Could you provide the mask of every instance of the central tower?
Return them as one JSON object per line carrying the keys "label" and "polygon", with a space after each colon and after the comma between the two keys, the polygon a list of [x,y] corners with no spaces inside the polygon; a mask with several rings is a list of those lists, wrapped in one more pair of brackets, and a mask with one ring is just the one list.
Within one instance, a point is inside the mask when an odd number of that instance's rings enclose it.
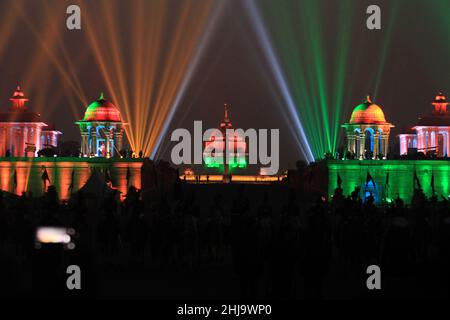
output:
{"label": "central tower", "polygon": [[[224,118],[220,125],[219,130],[215,130],[221,134],[212,134],[205,143],[205,150],[214,150],[209,154],[204,153],[204,161],[207,168],[217,168],[222,169],[224,177],[224,181],[229,181],[229,177],[234,168],[247,168],[247,162],[246,156],[247,146],[245,139],[233,130],[233,126],[230,117],[230,110],[229,105],[225,104],[224,107]],[[230,129],[230,133],[226,131]],[[228,160],[227,157],[227,152],[228,154]]]}

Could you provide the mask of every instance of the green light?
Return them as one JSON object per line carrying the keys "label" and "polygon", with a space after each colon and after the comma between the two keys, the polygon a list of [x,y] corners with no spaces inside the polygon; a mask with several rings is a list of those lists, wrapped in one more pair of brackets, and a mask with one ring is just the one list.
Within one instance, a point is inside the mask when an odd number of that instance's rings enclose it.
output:
{"label": "green light", "polygon": [[[397,10],[399,6],[397,1],[391,5],[383,7],[383,12],[389,12],[383,21],[387,21],[382,33],[368,30],[365,26],[365,20],[357,17],[360,13],[352,0],[329,1],[325,0],[281,1],[261,0],[257,3],[260,5],[278,55],[291,93],[313,154],[316,159],[321,159],[325,153],[336,154],[343,132],[339,126],[348,120],[353,106],[367,94],[377,95],[383,79],[385,65],[392,46]],[[366,79],[362,84],[355,79]],[[368,63],[367,56],[375,60]]]}
{"label": "green light", "polygon": [[[375,196],[378,204],[384,199],[389,203],[389,199],[395,198],[397,194],[407,203],[410,203],[414,192],[414,172],[416,172],[421,184],[424,193],[430,198],[433,194],[431,184],[431,180],[433,173],[436,195],[445,195],[450,194],[450,161],[422,160],[409,160],[365,161],[349,160],[343,161],[335,160],[327,161],[329,172],[329,194],[332,195],[337,187],[337,176],[338,172],[342,180],[342,187],[344,195],[348,195],[353,191],[355,187],[361,187],[361,195],[364,196],[364,191],[366,182],[367,172],[370,172],[376,184]],[[389,172],[389,185],[386,187],[386,176]]]}
{"label": "green light", "polygon": [[[301,119],[311,148],[315,158],[320,159],[326,153],[336,154],[340,132],[340,127],[345,114],[343,110],[345,105],[350,105],[345,99],[347,68],[350,48],[349,41],[351,26],[352,5],[350,0],[340,1],[336,11],[337,20],[324,23],[325,19],[323,12],[332,9],[322,7],[323,3],[313,0],[276,3],[267,0],[261,2],[266,21],[268,21],[272,33],[271,38],[275,43],[298,111],[298,115]],[[330,42],[327,38],[336,39]],[[332,30],[327,27],[332,24]],[[333,36],[327,35],[331,31]]]}
{"label": "green light", "polygon": [[[218,158],[210,157],[205,157],[204,159],[204,163],[207,168],[223,168],[224,164],[223,158],[219,157]],[[233,158],[230,158],[228,163],[229,167],[234,169],[237,168],[246,168],[247,166],[247,161],[245,157],[237,157]]]}

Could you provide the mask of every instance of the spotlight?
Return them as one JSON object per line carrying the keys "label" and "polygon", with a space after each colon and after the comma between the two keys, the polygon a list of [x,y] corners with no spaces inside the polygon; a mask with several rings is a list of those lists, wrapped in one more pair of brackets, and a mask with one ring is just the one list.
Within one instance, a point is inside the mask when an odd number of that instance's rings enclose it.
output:
{"label": "spotlight", "polygon": [[269,38],[268,32],[265,28],[262,18],[257,6],[253,0],[249,0],[244,2],[247,9],[256,32],[263,48],[263,52],[268,60],[270,69],[272,74],[275,78],[279,90],[282,96],[285,107],[287,110],[283,109],[283,113],[287,121],[294,121],[293,125],[295,134],[294,135],[297,140],[298,145],[304,157],[309,162],[314,162],[314,157],[307,139],[304,129],[297,112],[297,108],[294,102],[288,85],[277,57],[275,51]]}

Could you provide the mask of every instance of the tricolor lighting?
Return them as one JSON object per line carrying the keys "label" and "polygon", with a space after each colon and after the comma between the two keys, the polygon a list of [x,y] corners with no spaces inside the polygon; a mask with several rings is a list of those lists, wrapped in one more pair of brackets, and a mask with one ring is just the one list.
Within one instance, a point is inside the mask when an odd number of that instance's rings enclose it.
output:
{"label": "tricolor lighting", "polygon": [[[167,132],[169,123],[180,104],[210,35],[215,14],[223,2],[188,0],[184,1],[168,0],[149,1],[143,0],[136,0],[124,10],[124,2],[120,0],[99,0],[96,4],[101,14],[93,10],[85,10],[84,17],[90,45],[109,94],[128,124],[126,130],[129,143],[136,152],[142,151],[145,156],[155,157],[163,138]],[[87,7],[89,2],[83,1]]]}
{"label": "tricolor lighting", "polygon": [[254,0],[244,1],[255,30],[257,34],[270,68],[272,74],[275,78],[278,88],[282,97],[285,108],[283,108],[283,114],[290,126],[294,128],[294,136],[301,151],[305,159],[309,162],[314,161],[314,157],[310,147],[300,119],[298,115],[296,106],[291,95],[290,90],[275,52],[266,30],[260,13]]}
{"label": "tricolor lighting", "polygon": [[[378,93],[392,37],[396,4],[383,11],[389,18],[389,23],[385,24],[386,31],[371,34],[364,24],[356,29],[354,18],[359,9],[352,0],[330,1],[307,0],[278,3],[270,0],[251,0],[244,2],[269,63],[270,70],[275,78],[284,101],[286,117],[290,119],[297,133],[298,143],[302,145],[306,160],[321,158],[327,153],[336,154],[342,133],[340,126],[354,104],[355,99],[365,95]],[[375,61],[369,62],[362,46],[352,39],[359,39],[364,37],[374,41],[368,50],[372,53],[377,53]],[[362,71],[361,77],[367,80],[363,84],[353,81],[360,78],[354,75]]]}

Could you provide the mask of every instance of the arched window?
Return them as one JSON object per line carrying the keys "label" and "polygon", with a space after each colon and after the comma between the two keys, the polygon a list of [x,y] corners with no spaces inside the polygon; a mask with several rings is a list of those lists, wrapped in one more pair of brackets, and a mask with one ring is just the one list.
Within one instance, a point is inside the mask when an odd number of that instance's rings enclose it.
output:
{"label": "arched window", "polygon": [[374,151],[374,133],[373,129],[369,128],[367,128],[364,133],[365,139],[365,145],[364,149],[366,150],[366,157],[372,158]]}
{"label": "arched window", "polygon": [[362,188],[363,192],[363,200],[365,203],[370,196],[374,197],[375,202],[379,201],[378,200],[378,197],[377,186],[372,180],[364,184],[364,187]]}

